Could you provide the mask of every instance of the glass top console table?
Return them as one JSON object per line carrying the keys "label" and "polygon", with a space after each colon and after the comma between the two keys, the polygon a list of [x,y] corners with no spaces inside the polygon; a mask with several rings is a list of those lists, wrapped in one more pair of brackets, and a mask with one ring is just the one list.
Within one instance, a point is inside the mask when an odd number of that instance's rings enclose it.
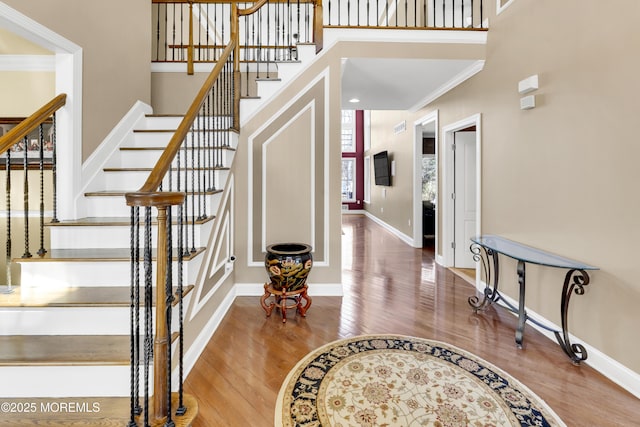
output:
{"label": "glass top console table", "polygon": [[[567,313],[572,292],[580,295],[584,294],[584,286],[588,285],[590,280],[587,271],[600,269],[599,268],[541,250],[495,235],[483,235],[471,239],[472,243],[470,248],[476,261],[481,261],[486,280],[486,286],[481,300],[478,296],[470,296],[468,301],[475,312],[484,308],[493,303],[502,302],[511,311],[518,314],[518,324],[515,335],[517,347],[522,348],[524,333],[524,327],[527,320],[547,330],[553,332],[559,344],[575,365],[587,359],[587,352],[582,344],[571,344],[568,330]],[[540,323],[528,316],[525,307],[525,267],[527,263],[568,270],[565,277],[561,298],[561,314],[562,330],[558,331]],[[517,261],[517,274],[519,286],[519,296],[518,307],[513,306],[501,296],[498,290],[499,266],[499,253]]]}

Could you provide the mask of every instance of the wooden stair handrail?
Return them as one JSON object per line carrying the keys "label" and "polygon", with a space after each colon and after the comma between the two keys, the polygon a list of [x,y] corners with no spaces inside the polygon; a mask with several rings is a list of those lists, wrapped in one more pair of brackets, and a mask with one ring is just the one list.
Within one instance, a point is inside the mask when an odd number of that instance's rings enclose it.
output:
{"label": "wooden stair handrail", "polygon": [[222,53],[220,58],[199,91],[173,136],[154,167],[146,181],[138,191],[125,194],[128,206],[157,206],[159,201],[159,197],[156,193],[164,177],[170,169],[172,161],[179,150],[197,116],[199,111],[206,99],[207,95],[221,73],[227,59],[235,47],[236,43],[233,39]]}
{"label": "wooden stair handrail", "polygon": [[4,153],[44,122],[51,117],[53,113],[54,113],[66,104],[66,94],[60,94],[39,109],[30,116],[21,122],[0,138],[0,154]]}

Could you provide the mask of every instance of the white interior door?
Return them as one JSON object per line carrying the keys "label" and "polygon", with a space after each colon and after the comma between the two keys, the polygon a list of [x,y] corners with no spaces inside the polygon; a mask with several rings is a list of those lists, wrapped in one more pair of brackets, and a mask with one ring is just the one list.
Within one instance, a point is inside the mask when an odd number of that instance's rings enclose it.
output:
{"label": "white interior door", "polygon": [[469,247],[471,243],[470,238],[476,234],[476,131],[459,131],[454,133],[455,152],[454,156],[454,221],[455,225],[454,234],[454,268],[475,268],[475,264]]}

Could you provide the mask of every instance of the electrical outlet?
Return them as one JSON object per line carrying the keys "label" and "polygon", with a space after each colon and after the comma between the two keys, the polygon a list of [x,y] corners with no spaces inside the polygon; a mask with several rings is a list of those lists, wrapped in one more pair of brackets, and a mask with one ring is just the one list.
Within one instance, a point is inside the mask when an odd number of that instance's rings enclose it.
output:
{"label": "electrical outlet", "polygon": [[411,224],[411,219],[409,219],[408,221],[408,225],[410,228]]}
{"label": "electrical outlet", "polygon": [[382,206],[380,209],[381,213],[385,212],[384,211],[384,209]]}

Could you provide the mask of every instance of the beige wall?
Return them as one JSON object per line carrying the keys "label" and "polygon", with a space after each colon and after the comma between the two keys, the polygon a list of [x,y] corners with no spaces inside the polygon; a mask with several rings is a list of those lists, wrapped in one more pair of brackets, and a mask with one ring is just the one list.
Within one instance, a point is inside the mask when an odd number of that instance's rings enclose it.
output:
{"label": "beige wall", "polygon": [[0,71],[0,91],[3,100],[12,100],[9,102],[0,101],[0,117],[27,117],[55,97],[55,73],[51,72],[37,71],[24,72],[12,71]]}
{"label": "beige wall", "polygon": [[[640,12],[640,4],[626,2],[623,14],[619,8],[587,6],[581,1],[516,0],[498,16],[492,16],[484,71],[417,113],[404,115],[408,124],[437,109],[441,128],[477,113],[482,113],[482,232],[500,235],[600,267],[583,296],[574,295],[570,306],[569,327],[574,335],[636,372],[640,372],[639,345],[635,338],[640,320],[640,285],[637,279],[637,245],[640,240],[639,198],[635,196],[640,175],[637,165],[640,149],[633,124],[638,113],[636,76],[640,60],[630,49],[640,45],[640,34],[635,29],[635,18]],[[565,271],[529,266],[527,270],[527,306],[559,325],[560,292]],[[540,87],[536,92],[537,108],[523,112],[519,107],[518,81],[534,74],[539,74]],[[506,260],[501,266],[503,288],[510,297],[517,297],[515,263]],[[384,220],[399,227],[407,220],[402,215]],[[397,151],[395,141],[390,151]]]}
{"label": "beige wall", "polygon": [[4,29],[0,29],[0,55],[51,55],[52,52],[29,41]]}
{"label": "beige wall", "polygon": [[89,156],[137,100],[150,103],[150,57],[151,35],[149,28],[151,17],[151,2],[143,1],[115,0],[100,2],[80,0],[3,0],[6,4],[83,48],[83,160]]}
{"label": "beige wall", "polygon": [[413,224],[413,165],[414,161],[413,130],[408,122],[406,131],[399,133],[394,133],[394,127],[406,119],[406,113],[398,111],[371,111],[371,147],[364,155],[371,155],[371,162],[376,153],[387,150],[391,161],[395,162],[395,176],[392,176],[392,186],[375,185],[372,166],[370,180],[371,184],[370,203],[365,203],[365,209],[378,218],[407,236],[412,236]]}

